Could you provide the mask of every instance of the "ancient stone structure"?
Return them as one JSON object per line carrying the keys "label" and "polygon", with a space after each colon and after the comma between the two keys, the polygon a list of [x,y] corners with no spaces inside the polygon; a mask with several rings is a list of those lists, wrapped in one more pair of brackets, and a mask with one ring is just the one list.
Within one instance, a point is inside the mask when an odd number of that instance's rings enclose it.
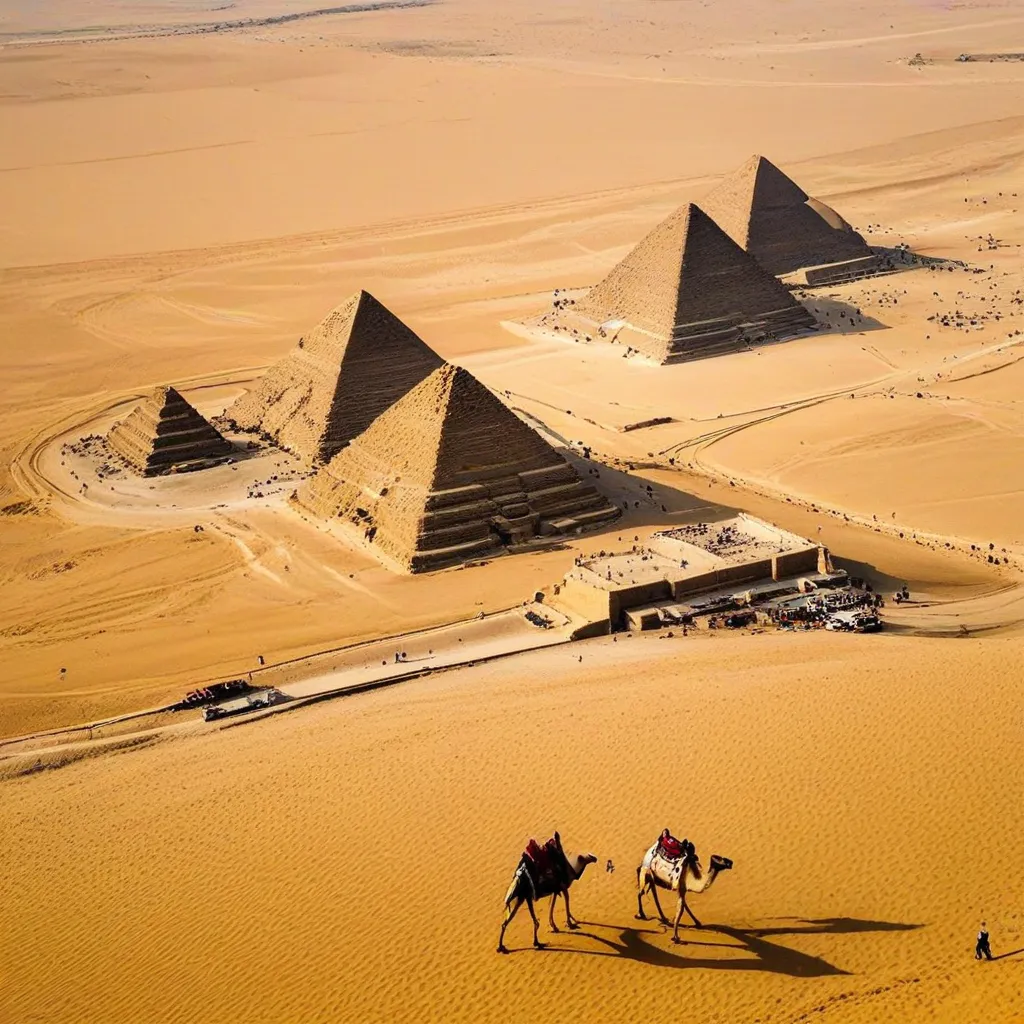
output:
{"label": "ancient stone structure", "polygon": [[863,238],[833,209],[806,194],[797,184],[763,156],[755,155],[705,197],[700,205],[734,240],[772,274],[781,275],[803,268],[872,257],[872,252]]}
{"label": "ancient stone structure", "polygon": [[389,559],[411,572],[430,570],[471,558],[498,553],[538,535],[566,534],[616,518],[619,511],[591,486],[584,484],[566,460],[467,371],[445,363],[373,422],[371,426],[300,487],[296,504],[325,519],[339,517]]}
{"label": "ancient stone structure", "polygon": [[379,415],[442,364],[442,360],[416,334],[366,291],[360,291],[334,310],[283,359],[270,368],[253,389],[238,399],[225,413],[241,429],[262,433],[311,464],[326,462]]}
{"label": "ancient stone structure", "polygon": [[123,420],[114,425],[106,438],[109,448],[128,462],[135,471],[147,476],[155,475],[186,466],[199,466],[209,461],[223,459],[233,451],[231,444],[188,402],[171,386],[158,387]]}
{"label": "ancient stone structure", "polygon": [[[769,336],[779,337],[815,328],[814,318],[785,288],[750,257],[699,207],[687,203],[651,231],[609,274],[574,305],[572,316],[580,319],[594,332],[631,347],[660,362],[673,362],[717,354]],[[572,329],[567,320],[564,329]]]}

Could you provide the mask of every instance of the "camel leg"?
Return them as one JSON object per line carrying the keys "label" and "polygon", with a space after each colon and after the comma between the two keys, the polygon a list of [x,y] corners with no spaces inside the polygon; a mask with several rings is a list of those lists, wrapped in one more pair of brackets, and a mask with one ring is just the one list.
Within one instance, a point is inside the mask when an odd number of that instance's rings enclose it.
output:
{"label": "camel leg", "polygon": [[579,929],[579,923],[572,915],[570,910],[569,893],[568,888],[563,891],[565,905],[567,926],[571,930]]}
{"label": "camel leg", "polygon": [[641,882],[641,867],[637,867],[637,888],[638,910],[636,918],[640,920],[647,920],[647,916],[644,912],[642,900],[648,884],[646,877]]}
{"label": "camel leg", "polygon": [[675,919],[673,929],[672,942],[677,944],[681,941],[678,935],[679,926],[685,906],[685,891],[680,891],[677,913]]}
{"label": "camel leg", "polygon": [[697,919],[689,905],[685,903],[685,909],[693,921],[694,925],[698,928],[701,928],[702,926],[701,922]]}
{"label": "camel leg", "polygon": [[543,950],[544,946],[539,940],[539,921],[534,908],[533,900],[527,896],[526,901],[529,912],[533,921],[534,931],[534,948]]}
{"label": "camel leg", "polygon": [[555,906],[557,902],[558,895],[556,892],[552,897],[552,898],[549,910],[549,926],[552,932],[557,933],[559,930],[555,922],[554,911],[555,913]]}
{"label": "camel leg", "polygon": [[505,932],[509,923],[510,923],[524,900],[520,897],[513,902],[506,904],[504,917],[501,929],[497,951],[500,953],[508,953],[503,941]]}
{"label": "camel leg", "polygon": [[658,886],[652,881],[650,884],[650,890],[654,900],[658,915],[662,923],[668,925],[669,921],[662,908],[658,894]]}

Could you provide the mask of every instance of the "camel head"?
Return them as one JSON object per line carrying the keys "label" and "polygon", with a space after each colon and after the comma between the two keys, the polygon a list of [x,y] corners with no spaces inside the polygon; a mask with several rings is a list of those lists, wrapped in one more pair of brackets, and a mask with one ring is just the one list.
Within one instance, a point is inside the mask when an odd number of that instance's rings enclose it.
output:
{"label": "camel head", "polygon": [[711,870],[718,872],[732,869],[733,865],[733,861],[729,858],[721,856],[716,854],[711,856],[709,864]]}
{"label": "camel head", "polygon": [[582,875],[587,865],[597,862],[598,858],[593,853],[586,853],[570,858],[570,866],[577,880]]}

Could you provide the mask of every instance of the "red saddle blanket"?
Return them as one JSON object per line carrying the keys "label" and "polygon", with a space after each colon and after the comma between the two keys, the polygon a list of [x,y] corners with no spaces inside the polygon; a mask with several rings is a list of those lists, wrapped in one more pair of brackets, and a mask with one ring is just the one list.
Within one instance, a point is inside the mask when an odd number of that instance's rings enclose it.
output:
{"label": "red saddle blanket", "polygon": [[533,839],[530,839],[524,852],[524,857],[534,885],[539,894],[559,891],[568,884],[568,863],[557,837],[553,837],[542,846]]}
{"label": "red saddle blanket", "polygon": [[678,859],[684,855],[684,850],[685,840],[681,841],[670,835],[660,837],[658,843],[658,853],[667,859],[672,860]]}

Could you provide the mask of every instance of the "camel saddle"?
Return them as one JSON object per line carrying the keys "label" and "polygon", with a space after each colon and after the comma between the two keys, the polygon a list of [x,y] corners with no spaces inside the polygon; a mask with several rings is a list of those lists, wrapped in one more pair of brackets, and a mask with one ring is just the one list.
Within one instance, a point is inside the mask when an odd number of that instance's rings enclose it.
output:
{"label": "camel saddle", "polygon": [[659,837],[657,853],[661,856],[668,860],[676,860],[682,858],[685,854],[690,841],[685,839],[681,841],[670,834],[664,834]]}
{"label": "camel saddle", "polygon": [[652,877],[656,884],[665,888],[674,889],[686,865],[688,857],[694,853],[693,844],[686,839],[679,840],[669,834],[664,834],[659,838],[655,852],[651,859],[650,868]]}
{"label": "camel saddle", "polygon": [[542,846],[533,839],[529,840],[523,855],[523,862],[528,872],[537,897],[555,894],[568,887],[570,877],[568,861],[562,849],[560,838],[558,832]]}

